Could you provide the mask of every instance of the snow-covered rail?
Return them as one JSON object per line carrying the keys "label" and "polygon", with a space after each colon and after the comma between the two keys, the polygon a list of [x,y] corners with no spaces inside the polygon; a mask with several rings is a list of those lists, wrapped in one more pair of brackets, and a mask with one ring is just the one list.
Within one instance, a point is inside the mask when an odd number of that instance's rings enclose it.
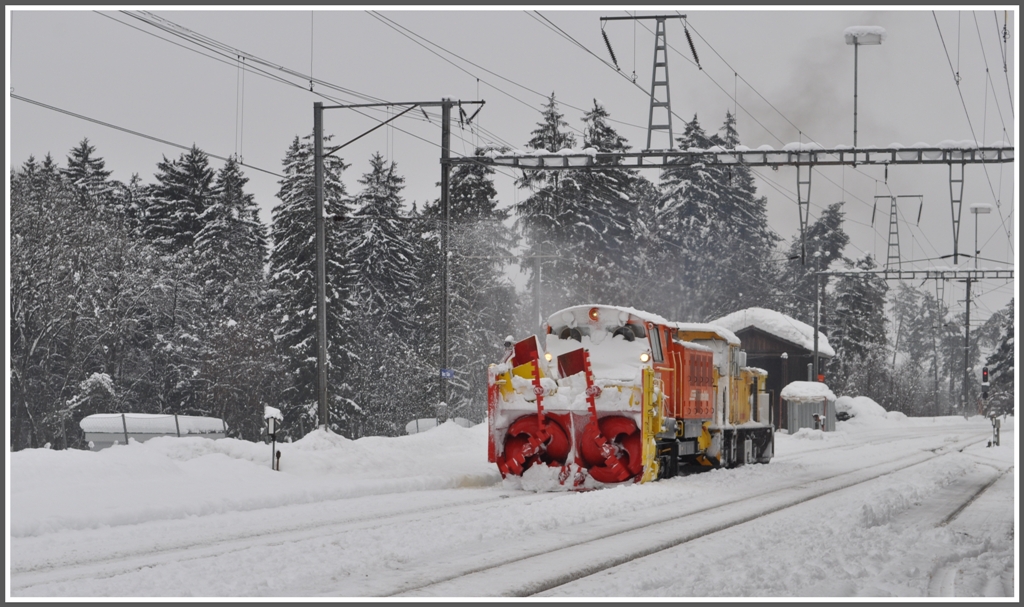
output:
{"label": "snow-covered rail", "polygon": [[[51,558],[41,562],[14,561],[10,565],[12,595],[31,596],[33,586],[67,584],[98,577],[113,577],[136,570],[188,559],[221,558],[256,547],[285,542],[299,542],[307,539],[404,524],[428,517],[441,515],[454,516],[495,504],[519,501],[529,504],[559,498],[565,494],[524,494],[512,496],[487,490],[477,490],[472,493],[446,492],[440,503],[429,503],[420,491],[393,494],[397,506],[391,511],[355,514],[349,511],[346,499],[317,503],[319,517],[314,513],[297,525],[292,518],[281,519],[272,509],[234,514],[251,519],[250,525],[225,525],[230,530],[222,534],[211,528],[195,528],[193,521],[170,521],[161,526],[160,533],[151,534],[152,542],[124,542],[130,549],[109,552],[102,550],[112,542],[89,542],[89,536],[99,533],[138,533],[133,528],[78,532],[82,543],[67,547],[58,561]],[[22,544],[51,541],[47,536],[19,540]]]}
{"label": "snow-covered rail", "polygon": [[465,554],[449,563],[448,571],[423,571],[386,596],[532,596],[646,556],[743,524],[832,493],[866,483],[926,462],[985,440],[987,434],[978,433],[909,458],[878,464],[805,482],[799,481],[788,486],[752,495],[740,500],[680,513],[678,505],[663,506],[647,512],[643,520],[624,517],[618,528],[610,532],[606,526],[600,534],[588,535],[585,530],[571,529],[548,537],[545,543],[532,542],[529,546],[504,546],[507,557],[495,562],[492,551],[481,554]]}

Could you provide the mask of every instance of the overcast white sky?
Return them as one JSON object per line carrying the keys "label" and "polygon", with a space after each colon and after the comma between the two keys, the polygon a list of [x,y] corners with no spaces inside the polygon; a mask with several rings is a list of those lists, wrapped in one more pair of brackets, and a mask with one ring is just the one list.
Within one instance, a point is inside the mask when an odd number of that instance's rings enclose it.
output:
{"label": "overcast white sky", "polygon": [[[312,131],[312,105],[377,101],[485,100],[476,131],[453,129],[452,154],[470,154],[476,142],[496,141],[523,148],[538,120],[544,97],[554,91],[569,124],[579,128],[582,111],[601,99],[635,150],[645,146],[652,61],[654,21],[613,21],[604,25],[623,74],[608,67],[610,57],[602,39],[600,16],[626,16],[626,10],[540,9],[408,10],[368,7],[379,14],[345,7],[155,10],[152,14],[203,36],[223,49],[220,55],[138,19],[139,11],[6,8],[8,87],[15,95],[183,146],[195,144],[214,156],[241,154],[246,164],[277,174],[291,139]],[[684,13],[703,71],[696,68],[680,20],[668,21],[669,68],[674,131],[696,113],[707,131],[718,130],[727,110],[737,109],[741,140],[750,147],[813,140],[827,147],[853,143],[853,48],[844,43],[843,30],[850,25],[879,25],[889,34],[882,45],[859,49],[858,146],[968,140],[1016,143],[1017,12],[1010,10],[1004,72],[1003,22],[1005,5],[972,10],[845,11],[841,10],[711,10],[664,6],[636,11],[644,15]],[[917,202],[901,201],[901,250],[910,267],[925,268],[951,261],[930,259],[953,252],[947,166],[894,167],[885,175],[881,167],[815,169],[811,191],[811,221],[830,203],[845,199],[851,257],[870,252],[885,262],[889,203],[881,200],[871,229],[874,196],[924,194],[924,211],[917,227]],[[149,184],[162,155],[176,159],[181,149],[8,97],[8,163],[13,167],[50,152],[63,165],[69,150],[87,136],[118,179],[127,181],[134,172]],[[339,154],[352,165],[344,177],[352,194],[374,151],[394,160],[407,180],[406,201],[421,203],[438,197],[440,127],[416,111],[352,144]],[[978,239],[985,267],[1006,268],[1016,261],[1016,164],[966,167],[960,251],[973,249],[975,220],[966,207],[973,203],[1000,204],[993,214],[979,217]],[[795,169],[759,170],[759,192],[768,196],[771,226],[788,241],[798,230]],[[325,112],[325,129],[340,144],[369,129],[388,112],[335,110]],[[250,186],[269,224],[279,178],[249,167]],[[979,317],[983,318],[1009,301],[1015,285],[989,281],[980,285]],[[502,204],[512,204],[527,194],[514,191],[511,174],[496,177]],[[963,286],[947,286],[947,302],[958,308]],[[250,55],[247,66],[264,72],[239,70],[238,50]],[[256,64],[255,57],[287,71]],[[309,74],[320,82],[309,90]]]}

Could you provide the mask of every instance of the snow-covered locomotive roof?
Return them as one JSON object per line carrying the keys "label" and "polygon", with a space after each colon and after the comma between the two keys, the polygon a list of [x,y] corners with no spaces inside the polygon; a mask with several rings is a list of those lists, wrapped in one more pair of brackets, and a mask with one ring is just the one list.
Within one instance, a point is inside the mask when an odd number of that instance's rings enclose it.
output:
{"label": "snow-covered locomotive roof", "polygon": [[[753,327],[808,350],[813,351],[814,345],[813,341],[814,331],[812,327],[798,320],[776,311],[757,307],[753,307],[729,314],[713,321],[713,324],[720,325],[732,331],[737,332],[749,327]],[[818,353],[828,357],[835,357],[835,351],[830,345],[826,336],[818,331]]]}
{"label": "snow-covered locomotive roof", "polygon": [[669,325],[680,331],[689,332],[710,332],[716,334],[731,345],[739,346],[741,343],[738,337],[732,331],[725,327],[715,323],[677,322]]}
{"label": "snow-covered locomotive roof", "polygon": [[668,320],[658,315],[628,307],[606,305],[600,304],[580,304],[582,305],[571,306],[555,312],[549,316],[548,321],[549,326],[564,326],[568,321],[563,315],[568,312],[571,315],[579,311],[589,312],[590,309],[596,308],[602,311],[608,310],[619,312],[619,320],[624,324],[628,319],[630,315],[638,319],[648,322],[664,325],[672,325]]}

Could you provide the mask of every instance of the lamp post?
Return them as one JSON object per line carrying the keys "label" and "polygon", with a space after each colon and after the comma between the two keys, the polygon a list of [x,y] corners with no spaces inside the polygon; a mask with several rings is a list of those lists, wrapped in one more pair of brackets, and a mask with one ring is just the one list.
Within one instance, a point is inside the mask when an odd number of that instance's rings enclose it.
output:
{"label": "lamp post", "polygon": [[788,383],[788,366],[789,368],[788,357],[789,357],[787,352],[782,352],[780,356],[781,362],[781,368],[782,382],[777,399],[778,413],[775,418],[776,422],[776,428],[782,428],[782,406],[781,391]]}
{"label": "lamp post", "polygon": [[812,375],[809,381],[819,381],[820,370],[819,369],[819,325],[820,303],[820,266],[821,250],[812,253],[815,260],[815,300],[813,336],[813,370]]}
{"label": "lamp post", "polygon": [[876,26],[853,26],[847,28],[844,32],[846,44],[854,46],[854,57],[855,61],[854,70],[854,84],[853,147],[857,148],[857,79],[858,57],[858,47],[861,45],[880,45],[886,37],[886,32],[883,28]]}
{"label": "lamp post", "polygon": [[970,211],[975,217],[975,249],[974,253],[975,269],[977,269],[978,256],[980,252],[978,249],[978,214],[990,214],[992,209],[991,205],[985,204],[972,204],[970,207]]}

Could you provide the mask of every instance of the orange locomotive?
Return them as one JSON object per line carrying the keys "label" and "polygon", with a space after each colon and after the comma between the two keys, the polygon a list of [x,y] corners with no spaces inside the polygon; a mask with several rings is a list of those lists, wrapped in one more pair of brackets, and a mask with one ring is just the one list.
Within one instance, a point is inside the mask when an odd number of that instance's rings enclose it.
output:
{"label": "orange locomotive", "polygon": [[747,366],[737,338],[728,330],[711,324],[671,322],[659,316],[628,308],[585,304],[551,314],[545,326],[545,345],[533,335],[510,346],[502,363],[490,366],[488,377],[488,456],[505,478],[523,477],[569,488],[591,488],[626,482],[643,482],[677,475],[681,466],[717,467],[769,461],[773,454],[774,438],[764,386],[767,373]]}

